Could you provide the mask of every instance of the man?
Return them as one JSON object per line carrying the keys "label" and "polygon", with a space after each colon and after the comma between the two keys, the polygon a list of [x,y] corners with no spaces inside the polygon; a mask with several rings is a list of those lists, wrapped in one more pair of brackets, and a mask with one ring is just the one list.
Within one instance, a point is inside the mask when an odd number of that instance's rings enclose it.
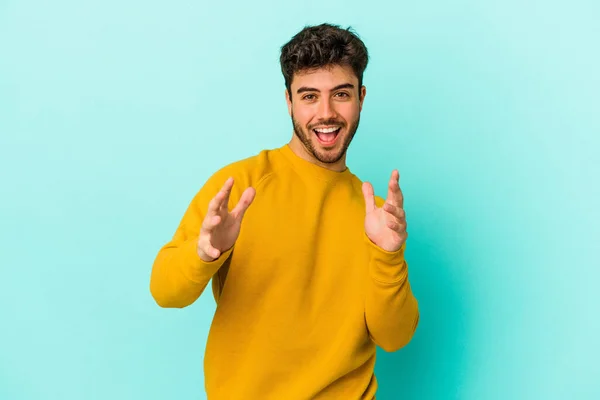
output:
{"label": "man", "polygon": [[386,351],[395,351],[408,343],[414,334],[419,318],[418,305],[410,287],[404,254],[407,231],[398,171],[392,171],[386,199],[374,195],[372,184],[362,182],[346,167],[346,151],[357,129],[366,91],[361,82],[368,58],[367,49],[356,35],[335,25],[325,24],[303,29],[282,47],[280,60],[286,86],[285,95],[295,134],[286,145],[225,166],[211,176],[193,199],[171,241],[161,248],[153,266],[150,288],[154,298],[161,307],[184,307],[193,303],[203,292],[210,280],[217,305],[207,342],[204,362],[207,399],[374,399],[377,387],[374,368],[377,345]]}

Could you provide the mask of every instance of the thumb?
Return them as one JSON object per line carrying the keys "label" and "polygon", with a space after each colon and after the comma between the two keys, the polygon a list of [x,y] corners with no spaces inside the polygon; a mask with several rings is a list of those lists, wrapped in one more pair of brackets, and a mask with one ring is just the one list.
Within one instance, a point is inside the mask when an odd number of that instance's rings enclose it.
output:
{"label": "thumb", "polygon": [[366,212],[368,213],[372,211],[376,208],[375,198],[374,197],[374,191],[372,185],[368,182],[364,182],[362,186],[362,190],[365,202]]}

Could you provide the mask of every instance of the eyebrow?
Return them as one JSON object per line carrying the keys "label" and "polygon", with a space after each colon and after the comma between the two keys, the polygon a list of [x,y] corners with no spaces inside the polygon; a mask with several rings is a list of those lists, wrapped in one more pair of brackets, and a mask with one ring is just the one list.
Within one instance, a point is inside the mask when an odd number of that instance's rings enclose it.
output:
{"label": "eyebrow", "polygon": [[[305,92],[319,92],[321,91],[315,88],[306,87],[302,87],[297,90],[297,94],[299,94]],[[332,90],[333,91],[346,88],[353,89],[354,85],[350,83],[346,83],[334,87]]]}

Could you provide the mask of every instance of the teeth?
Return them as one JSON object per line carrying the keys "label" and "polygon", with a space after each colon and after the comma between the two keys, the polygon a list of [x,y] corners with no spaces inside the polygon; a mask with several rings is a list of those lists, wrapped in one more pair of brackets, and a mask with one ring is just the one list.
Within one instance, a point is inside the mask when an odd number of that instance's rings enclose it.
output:
{"label": "teeth", "polygon": [[314,130],[320,133],[329,133],[337,131],[340,128],[338,127],[334,127],[330,128],[322,128],[316,129]]}

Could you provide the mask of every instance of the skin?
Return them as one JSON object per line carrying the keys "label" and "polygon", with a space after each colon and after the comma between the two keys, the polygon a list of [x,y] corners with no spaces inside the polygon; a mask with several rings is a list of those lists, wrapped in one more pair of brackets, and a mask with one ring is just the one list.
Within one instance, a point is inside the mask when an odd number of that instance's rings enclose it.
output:
{"label": "skin", "polygon": [[248,208],[253,201],[256,193],[254,188],[250,187],[245,190],[237,204],[230,212],[228,209],[229,197],[235,180],[230,176],[221,189],[209,203],[207,212],[201,227],[197,244],[197,252],[200,258],[206,262],[211,262],[218,258],[222,253],[233,246],[239,234],[243,217]]}
{"label": "skin", "polygon": [[[322,167],[341,172],[346,169],[346,152],[358,128],[366,90],[365,86],[358,88],[358,80],[350,67],[336,65],[330,67],[304,71],[295,74],[290,87],[290,92],[286,89],[285,96],[294,129],[289,145],[293,152],[302,158]],[[202,225],[197,246],[198,254],[201,259],[208,262],[215,260],[225,251],[233,246],[239,234],[243,216],[255,197],[255,189],[250,187],[245,190],[236,206],[229,212],[227,207],[234,180],[230,177],[209,204],[208,210]],[[389,181],[387,197],[382,207],[376,207],[373,186],[368,182],[364,182],[362,188],[365,204],[365,232],[371,241],[385,251],[394,252],[400,249],[408,237],[407,226],[403,204],[403,195],[399,185],[399,172],[394,168]],[[313,129],[328,126],[342,127],[333,145],[323,145],[317,139]]]}
{"label": "skin", "polygon": [[406,219],[403,207],[403,194],[399,185],[399,172],[393,169],[388,185],[388,192],[385,202],[382,207],[377,207],[375,201],[373,189],[372,185],[368,182],[364,182],[362,188],[366,208],[365,223],[365,232],[371,241],[386,251],[393,252],[398,251],[406,241],[408,236]]}
{"label": "skin", "polygon": [[[342,66],[334,66],[327,68],[304,71],[295,74],[290,86],[291,93],[286,90],[285,94],[289,114],[292,119],[294,134],[289,144],[290,148],[300,157],[323,167],[336,171],[343,171],[346,167],[346,153],[359,124],[360,114],[366,94],[366,87],[358,88],[358,79],[350,67]],[[319,127],[333,127],[341,126],[342,128],[333,147],[326,147],[319,142],[313,129]]]}

